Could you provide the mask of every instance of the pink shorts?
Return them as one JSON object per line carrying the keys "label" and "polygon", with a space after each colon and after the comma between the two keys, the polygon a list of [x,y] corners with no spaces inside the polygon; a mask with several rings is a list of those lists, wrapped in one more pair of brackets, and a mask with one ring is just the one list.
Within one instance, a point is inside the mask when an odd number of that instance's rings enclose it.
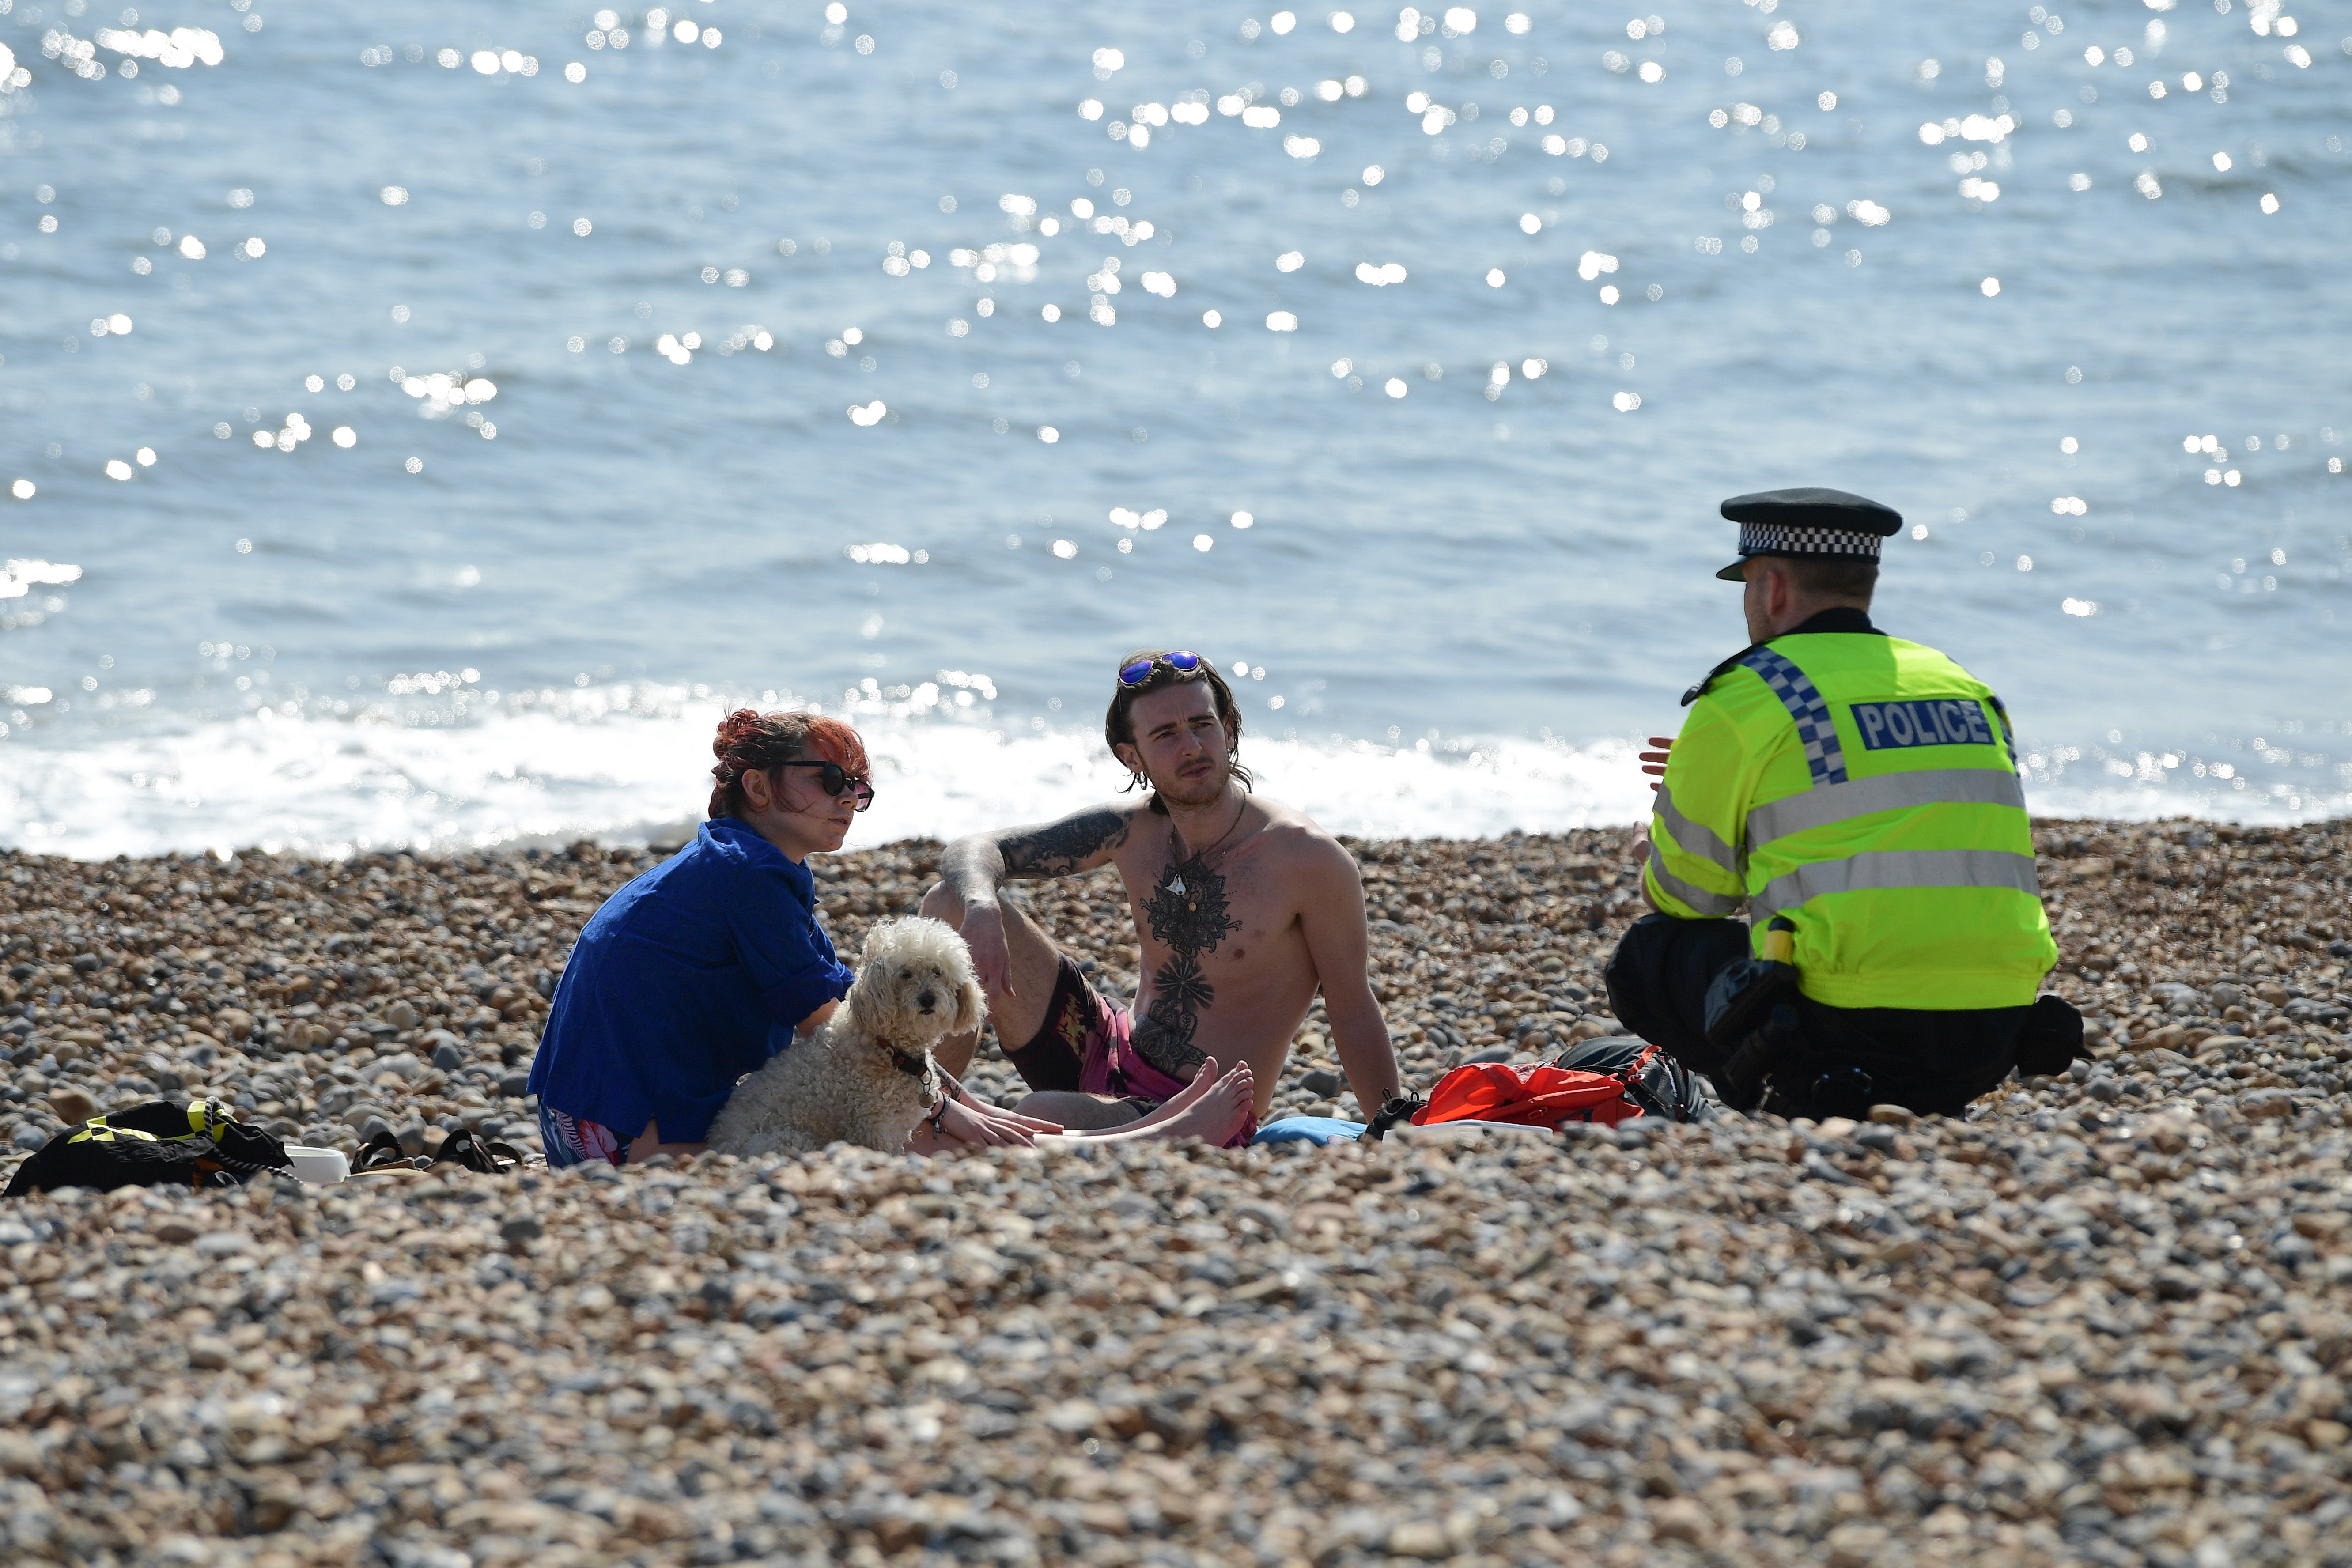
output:
{"label": "pink shorts", "polygon": [[[1146,1116],[1187,1086],[1143,1059],[1132,1044],[1132,1010],[1095,992],[1074,959],[1061,955],[1055,991],[1037,1035],[1024,1047],[1006,1053],[1032,1090],[1063,1090],[1113,1097]],[[1254,1112],[1225,1147],[1245,1146],[1255,1136],[1256,1121]]]}

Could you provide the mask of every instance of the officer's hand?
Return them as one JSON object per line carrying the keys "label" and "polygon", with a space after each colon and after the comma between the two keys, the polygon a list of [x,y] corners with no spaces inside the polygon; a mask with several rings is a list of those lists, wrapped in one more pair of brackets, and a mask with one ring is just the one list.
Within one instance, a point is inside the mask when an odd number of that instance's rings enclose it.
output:
{"label": "officer's hand", "polygon": [[[1673,742],[1672,738],[1654,736],[1648,738],[1648,744],[1656,750],[1639,752],[1643,772],[1655,779],[1662,779],[1667,764]],[[1654,793],[1661,785],[1654,782],[1650,786]]]}

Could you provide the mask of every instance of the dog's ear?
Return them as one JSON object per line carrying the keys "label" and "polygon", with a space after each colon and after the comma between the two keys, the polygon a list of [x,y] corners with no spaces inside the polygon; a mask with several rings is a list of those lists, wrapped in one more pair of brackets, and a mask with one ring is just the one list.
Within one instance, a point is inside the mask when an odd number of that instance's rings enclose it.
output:
{"label": "dog's ear", "polygon": [[852,1022],[859,1035],[868,1038],[887,1037],[892,1032],[897,1005],[894,984],[895,969],[887,960],[873,955],[865,961],[846,998]]}
{"label": "dog's ear", "polygon": [[981,1028],[986,1018],[987,1004],[985,994],[968,965],[962,965],[957,993],[957,1005],[954,1018],[946,1033],[956,1035],[973,1033]]}

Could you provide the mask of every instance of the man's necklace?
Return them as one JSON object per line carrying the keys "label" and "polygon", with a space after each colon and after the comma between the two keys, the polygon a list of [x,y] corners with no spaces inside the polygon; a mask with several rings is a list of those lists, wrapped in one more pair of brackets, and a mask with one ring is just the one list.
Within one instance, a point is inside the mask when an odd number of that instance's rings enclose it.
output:
{"label": "man's necklace", "polygon": [[[1195,854],[1183,855],[1171,861],[1162,889],[1175,896],[1186,897],[1189,891],[1179,869],[1183,864],[1199,863],[1205,873],[1207,857],[1223,847],[1238,829],[1246,815],[1248,802],[1241,801],[1234,821],[1220,837],[1206,848]],[[1182,835],[1171,826],[1171,834],[1178,850],[1183,850]],[[1188,898],[1187,909],[1198,911],[1197,898]]]}

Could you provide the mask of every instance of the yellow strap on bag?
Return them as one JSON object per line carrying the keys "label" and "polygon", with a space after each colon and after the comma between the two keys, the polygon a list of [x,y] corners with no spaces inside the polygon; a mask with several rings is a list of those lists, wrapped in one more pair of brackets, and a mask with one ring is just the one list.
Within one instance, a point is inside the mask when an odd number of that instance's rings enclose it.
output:
{"label": "yellow strap on bag", "polygon": [[131,1128],[115,1128],[108,1124],[104,1117],[90,1118],[68,1142],[77,1143],[89,1142],[108,1142],[118,1141],[142,1141],[152,1142],[161,1141],[154,1134]]}
{"label": "yellow strap on bag", "polygon": [[188,1103],[187,1113],[191,1133],[207,1136],[216,1143],[220,1142],[226,1127],[236,1120],[214,1100],[207,1099]]}

